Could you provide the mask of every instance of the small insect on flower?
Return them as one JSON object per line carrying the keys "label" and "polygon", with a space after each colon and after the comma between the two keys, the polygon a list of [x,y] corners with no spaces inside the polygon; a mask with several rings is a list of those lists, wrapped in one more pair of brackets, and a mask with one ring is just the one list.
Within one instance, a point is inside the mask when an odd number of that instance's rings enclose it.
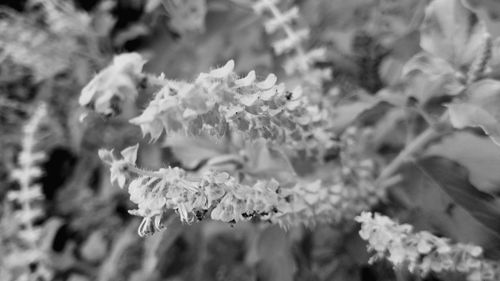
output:
{"label": "small insect on flower", "polygon": [[107,67],[97,74],[82,90],[79,100],[79,104],[107,117],[115,116],[121,113],[125,102],[129,102],[134,101],[138,94],[138,89],[147,77],[142,72],[143,66],[146,62],[140,54],[136,53],[125,53],[114,57],[112,64]]}

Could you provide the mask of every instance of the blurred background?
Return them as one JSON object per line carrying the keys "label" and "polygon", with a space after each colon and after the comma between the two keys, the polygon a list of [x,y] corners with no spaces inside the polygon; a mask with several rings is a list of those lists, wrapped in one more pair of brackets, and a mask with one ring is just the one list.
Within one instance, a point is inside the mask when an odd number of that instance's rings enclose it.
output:
{"label": "blurred background", "polygon": [[[249,0],[1,0],[0,8],[0,280],[66,280],[71,281],[152,280],[201,280],[205,281],[284,280],[411,280],[403,273],[395,273],[383,262],[368,267],[368,254],[355,229],[348,230],[328,225],[311,228],[293,228],[286,232],[275,226],[254,222],[231,225],[209,221],[183,226],[176,218],[166,230],[146,239],[136,235],[140,219],[127,213],[133,206],[126,191],[110,185],[108,168],[97,158],[97,149],[104,148],[120,150],[139,141],[144,147],[140,157],[141,165],[152,168],[178,164],[169,149],[143,140],[139,129],[126,121],[143,109],[150,96],[141,96],[130,113],[111,120],[92,115],[84,122],[78,121],[83,109],[77,104],[81,89],[100,70],[110,63],[113,55],[126,52],[139,52],[149,59],[144,70],[174,79],[192,80],[200,73],[234,58],[238,74],[254,70],[264,77],[271,72],[290,85],[300,82],[296,76],[287,74],[282,67],[285,56],[275,54],[271,46],[276,36],[265,32],[262,16],[253,11]],[[305,48],[326,47],[326,56],[313,66],[330,73],[321,90],[323,96],[348,96],[355,88],[372,95],[382,90],[398,91],[403,85],[399,77],[404,63],[419,51],[418,30],[427,0],[282,0],[279,5],[284,7],[299,6],[301,18],[292,25],[309,29],[310,35]],[[15,171],[32,173],[40,192],[35,203],[27,207],[11,193],[24,187]],[[23,166],[22,153],[28,147],[39,152],[38,169]],[[381,151],[392,154],[404,140],[395,138],[385,141]],[[46,113],[38,121],[31,118],[43,102]],[[36,243],[27,243],[20,233],[41,237]],[[35,132],[22,128],[39,121]],[[36,214],[26,215],[27,209],[37,210]],[[34,143],[25,143],[29,135]]]}

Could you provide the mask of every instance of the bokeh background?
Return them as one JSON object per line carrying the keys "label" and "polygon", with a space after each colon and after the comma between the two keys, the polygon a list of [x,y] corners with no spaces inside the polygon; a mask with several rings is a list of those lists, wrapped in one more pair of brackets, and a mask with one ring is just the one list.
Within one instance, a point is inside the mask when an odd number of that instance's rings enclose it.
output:
{"label": "bokeh background", "polygon": [[[89,281],[196,280],[205,281],[284,280],[415,280],[405,272],[395,272],[384,262],[369,265],[366,244],[357,236],[358,228],[344,229],[327,225],[310,228],[296,227],[285,232],[279,227],[257,222],[240,223],[233,225],[208,221],[186,226],[174,219],[166,230],[151,237],[143,238],[136,234],[140,219],[127,213],[133,207],[128,194],[110,183],[108,168],[98,159],[97,152],[100,148],[122,149],[139,141],[143,147],[140,162],[150,168],[179,164],[168,148],[143,140],[139,129],[126,121],[145,107],[150,96],[140,96],[136,105],[120,117],[109,119],[91,115],[82,123],[79,119],[82,110],[77,102],[82,87],[118,53],[139,52],[149,59],[144,70],[174,79],[192,80],[200,73],[234,58],[238,74],[253,70],[264,75],[271,72],[290,85],[297,84],[297,77],[286,74],[283,68],[284,56],[276,55],[271,46],[275,38],[264,30],[262,17],[253,11],[248,0],[2,0],[0,6],[0,280],[29,280],[32,272],[42,272],[47,280]],[[353,89],[361,89],[369,95],[385,90],[390,93],[401,90],[405,85],[399,78],[405,62],[420,50],[418,29],[424,15],[426,0],[282,0],[280,6],[298,5],[301,18],[293,25],[310,29],[306,48],[323,47],[327,50],[325,59],[316,63],[315,68],[329,71],[330,75],[322,90],[324,96],[349,96]],[[20,238],[23,206],[8,196],[9,192],[20,188],[12,174],[20,168],[19,157],[27,131],[22,129],[43,102],[47,113],[34,137],[37,150],[45,154],[39,162],[41,174],[36,181],[43,193],[33,207],[41,211],[33,220],[33,226],[43,233],[35,251]],[[389,128],[397,132],[388,137],[379,133],[379,152],[392,156],[405,141],[399,124]],[[493,22],[489,22],[491,33],[500,32]],[[480,7],[483,14],[489,7]]]}

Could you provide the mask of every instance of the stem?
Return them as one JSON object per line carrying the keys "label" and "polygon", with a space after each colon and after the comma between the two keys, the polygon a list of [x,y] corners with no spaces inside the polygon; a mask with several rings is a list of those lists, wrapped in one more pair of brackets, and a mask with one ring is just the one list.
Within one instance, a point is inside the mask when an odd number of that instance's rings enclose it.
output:
{"label": "stem", "polygon": [[150,177],[154,177],[161,178],[165,176],[163,173],[150,171],[144,170],[137,167],[132,164],[128,163],[127,164],[126,166],[128,170],[129,171],[139,175]]}
{"label": "stem", "polygon": [[[435,126],[430,126],[424,131],[419,135],[400,152],[382,171],[376,181],[377,185],[383,182],[388,178],[392,176],[408,159],[423,148],[429,143],[442,134],[439,130],[442,126],[437,125]],[[448,116],[447,111],[439,118],[438,124],[443,123],[447,120]]]}

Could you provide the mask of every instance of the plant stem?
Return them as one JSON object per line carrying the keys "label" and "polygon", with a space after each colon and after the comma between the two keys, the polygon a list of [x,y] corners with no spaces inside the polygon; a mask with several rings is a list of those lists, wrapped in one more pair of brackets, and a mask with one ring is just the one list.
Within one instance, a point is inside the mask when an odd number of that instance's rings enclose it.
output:
{"label": "plant stem", "polygon": [[430,126],[419,135],[402,150],[382,171],[376,181],[377,185],[383,182],[388,178],[392,176],[408,159],[423,148],[430,142],[442,134],[439,129],[443,127],[438,125],[443,123],[447,120],[448,116],[446,111],[439,119],[438,124],[434,126]]}
{"label": "plant stem", "polygon": [[158,172],[149,171],[141,169],[137,167],[132,164],[127,164],[127,168],[129,171],[139,175],[150,177],[162,178],[166,175],[165,174]]}

